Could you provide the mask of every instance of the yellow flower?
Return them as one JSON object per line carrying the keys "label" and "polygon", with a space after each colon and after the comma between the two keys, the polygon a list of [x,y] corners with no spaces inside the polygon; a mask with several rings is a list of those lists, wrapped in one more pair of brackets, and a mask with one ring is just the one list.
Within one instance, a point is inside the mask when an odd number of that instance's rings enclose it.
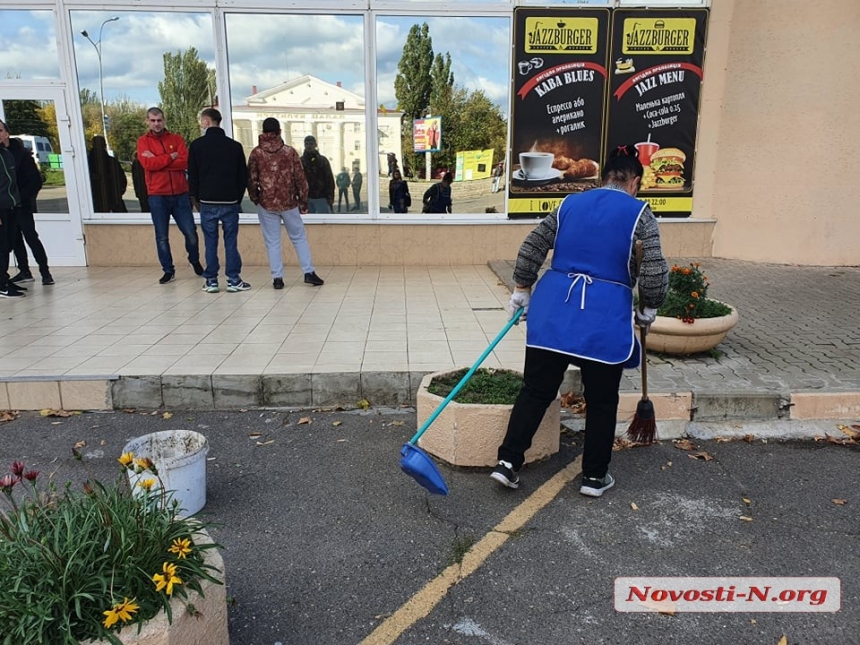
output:
{"label": "yellow flower", "polygon": [[169,552],[174,553],[181,559],[183,559],[192,552],[190,539],[180,539],[176,538],[173,542],[172,546],[168,549]]}
{"label": "yellow flower", "polygon": [[127,467],[131,465],[134,460],[134,456],[133,452],[128,452],[121,455],[118,460],[122,466]]}
{"label": "yellow flower", "polygon": [[152,489],[152,487],[156,484],[156,480],[153,478],[146,478],[148,479],[141,480],[137,482],[137,486],[138,486],[148,491]]}
{"label": "yellow flower", "polygon": [[133,619],[132,614],[138,610],[139,606],[135,603],[135,599],[130,600],[125,597],[122,602],[115,604],[111,610],[102,612],[106,617],[103,623],[106,628],[109,628],[119,620],[127,622]]}
{"label": "yellow flower", "polygon": [[166,562],[165,562],[162,569],[163,573],[153,575],[152,579],[156,584],[156,592],[166,588],[166,595],[172,595],[173,587],[175,585],[181,585],[182,581],[179,577],[175,575],[176,571],[176,565]]}
{"label": "yellow flower", "polygon": [[139,458],[135,459],[135,463],[137,467],[143,470],[149,469],[154,463],[147,457]]}

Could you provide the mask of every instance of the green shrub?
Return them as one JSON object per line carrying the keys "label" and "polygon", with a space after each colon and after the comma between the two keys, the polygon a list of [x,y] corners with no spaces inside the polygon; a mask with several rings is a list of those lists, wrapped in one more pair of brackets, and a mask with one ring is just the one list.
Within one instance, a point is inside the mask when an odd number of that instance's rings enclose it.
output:
{"label": "green shrub", "polygon": [[[459,403],[496,404],[513,404],[523,384],[522,375],[512,370],[479,368],[452,400]],[[440,377],[433,378],[427,390],[432,394],[443,397],[447,397],[469,370],[465,368]]]}
{"label": "green shrub", "polygon": [[669,277],[669,288],[665,301],[658,311],[658,315],[677,318],[687,323],[692,323],[698,318],[712,318],[731,314],[731,308],[721,302],[713,300],[707,298],[707,290],[710,285],[698,263],[691,263],[688,267],[672,266]]}
{"label": "green shrub", "polygon": [[218,582],[215,568],[205,563],[203,551],[217,545],[196,543],[204,527],[198,520],[177,517],[178,503],[162,490],[152,490],[159,479],[152,462],[123,454],[123,467],[151,471],[154,477],[132,494],[122,474],[114,485],[85,481],[82,492],[74,491],[68,482],[60,492],[51,482],[41,491],[37,471],[24,472],[23,462],[13,462],[10,473],[0,479],[5,507],[0,506],[0,622],[0,641],[4,645],[77,645],[80,640],[101,638],[122,645],[115,632],[125,624],[139,624],[164,610],[171,621],[170,600],[173,594],[187,599],[187,588],[202,594],[200,580]]}

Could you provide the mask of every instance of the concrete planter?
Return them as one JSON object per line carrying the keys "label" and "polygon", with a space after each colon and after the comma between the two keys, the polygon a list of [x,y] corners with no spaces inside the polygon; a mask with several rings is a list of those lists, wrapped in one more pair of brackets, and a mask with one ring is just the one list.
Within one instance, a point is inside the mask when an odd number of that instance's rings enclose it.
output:
{"label": "concrete planter", "polygon": [[722,342],[728,333],[738,323],[738,312],[733,306],[729,305],[732,309],[731,313],[725,316],[713,318],[696,319],[692,324],[670,317],[658,316],[651,326],[646,338],[646,348],[650,351],[678,355],[698,353],[712,349]]}
{"label": "concrete planter", "polygon": [[[229,645],[226,594],[226,585],[201,580],[201,586],[205,595],[202,597],[189,589],[187,600],[176,596],[171,600],[172,624],[168,621],[163,611],[144,623],[138,634],[138,624],[129,624],[116,634],[124,645]],[[217,549],[206,549],[206,563],[217,567],[221,572],[220,578],[223,583],[225,579],[223,559]],[[87,640],[80,645],[107,645],[107,640]],[[207,532],[196,539],[204,543],[211,542]],[[194,615],[189,612],[188,605],[193,605],[195,610]]]}
{"label": "concrete planter", "polygon": [[[505,435],[512,405],[463,404],[451,401],[420,439],[418,445],[428,453],[452,465],[474,467],[491,467],[497,463],[497,450]],[[560,428],[560,401],[558,397],[549,407],[535,436],[531,447],[525,454],[527,464],[559,452]],[[433,378],[444,377],[455,370],[425,375],[417,391],[417,413],[419,428],[445,399],[427,391]]]}

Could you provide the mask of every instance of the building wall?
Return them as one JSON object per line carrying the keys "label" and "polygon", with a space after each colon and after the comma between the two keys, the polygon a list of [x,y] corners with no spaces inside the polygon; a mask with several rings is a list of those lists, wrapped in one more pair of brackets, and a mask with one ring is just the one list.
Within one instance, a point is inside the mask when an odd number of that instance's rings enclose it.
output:
{"label": "building wall", "polygon": [[860,96],[860,50],[856,46],[856,31],[860,23],[859,0],[713,0],[705,80],[707,101],[703,103],[702,125],[696,177],[708,188],[704,191],[697,180],[695,217],[717,218],[713,241],[713,256],[747,260],[806,265],[860,265],[860,222],[854,169],[860,137],[860,120],[856,117]]}

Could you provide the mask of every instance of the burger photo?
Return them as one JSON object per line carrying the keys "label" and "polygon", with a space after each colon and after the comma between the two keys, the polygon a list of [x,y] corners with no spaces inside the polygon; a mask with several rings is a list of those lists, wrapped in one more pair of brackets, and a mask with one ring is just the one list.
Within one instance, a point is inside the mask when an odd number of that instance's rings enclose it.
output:
{"label": "burger photo", "polygon": [[683,187],[685,183],[683,175],[686,156],[684,152],[677,148],[662,148],[652,155],[650,163],[650,167],[653,172],[655,188],[671,188],[678,189]]}

